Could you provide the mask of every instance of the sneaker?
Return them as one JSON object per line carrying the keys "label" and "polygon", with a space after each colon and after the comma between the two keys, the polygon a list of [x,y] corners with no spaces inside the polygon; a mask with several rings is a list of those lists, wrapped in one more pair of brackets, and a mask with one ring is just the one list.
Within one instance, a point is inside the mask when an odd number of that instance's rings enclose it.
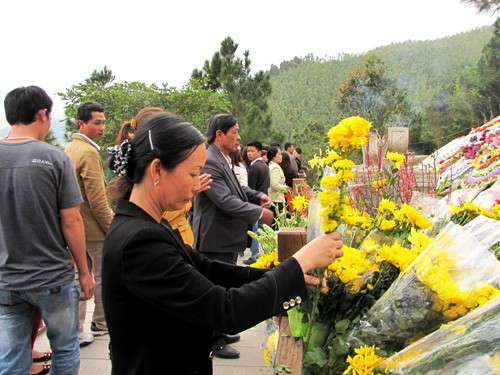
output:
{"label": "sneaker", "polygon": [[244,264],[249,265],[250,265],[256,262],[257,261],[253,258],[249,258],[249,259],[243,261]]}
{"label": "sneaker", "polygon": [[80,332],[78,335],[78,336],[80,347],[83,347],[88,345],[92,343],[94,339],[93,335],[90,334],[85,332]]}
{"label": "sneaker", "polygon": [[93,322],[91,322],[91,327],[90,327],[92,335],[95,336],[102,336],[108,334],[109,332],[107,328],[98,328],[96,324]]}

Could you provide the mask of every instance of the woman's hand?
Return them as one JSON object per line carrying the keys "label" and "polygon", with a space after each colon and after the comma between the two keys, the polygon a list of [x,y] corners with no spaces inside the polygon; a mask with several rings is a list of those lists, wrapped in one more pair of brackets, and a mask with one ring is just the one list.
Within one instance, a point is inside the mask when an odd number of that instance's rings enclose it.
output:
{"label": "woman's hand", "polygon": [[[305,274],[304,276],[306,284],[309,286],[313,287],[317,287],[319,285],[320,281],[318,277],[314,275],[310,274]],[[325,271],[324,275],[321,281],[322,287],[322,289],[327,287],[327,271]]]}
{"label": "woman's hand", "polygon": [[[341,257],[343,253],[341,249],[343,245],[340,234],[337,232],[330,232],[332,233],[325,234],[315,239],[304,246],[296,253],[293,255],[299,263],[303,271],[303,273],[307,275],[312,269],[326,267],[330,264],[337,258]],[[318,284],[319,280],[317,280],[316,285]]]}
{"label": "woman's hand", "polygon": [[206,190],[210,189],[210,184],[213,180],[211,179],[211,175],[206,173],[202,173],[204,174],[200,175],[200,184],[194,188],[194,195],[195,195]]}

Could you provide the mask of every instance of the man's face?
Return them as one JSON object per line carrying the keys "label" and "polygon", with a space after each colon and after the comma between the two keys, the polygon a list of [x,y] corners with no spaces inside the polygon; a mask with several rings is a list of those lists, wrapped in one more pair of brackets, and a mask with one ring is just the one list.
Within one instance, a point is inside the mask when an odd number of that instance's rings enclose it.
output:
{"label": "man's face", "polygon": [[226,155],[233,151],[237,151],[241,138],[239,134],[239,126],[240,125],[236,124],[228,130],[226,134],[225,134],[220,130],[217,131],[219,139],[218,145],[222,152]]}
{"label": "man's face", "polygon": [[292,145],[288,147],[287,152],[292,155],[294,154],[292,153],[296,150],[295,149],[294,145]]}
{"label": "man's face", "polygon": [[261,151],[260,151],[254,146],[247,146],[247,155],[249,160],[252,161],[258,159],[261,155]]}
{"label": "man's face", "polygon": [[86,123],[79,119],[79,132],[85,135],[94,141],[98,141],[102,138],[105,128],[105,122],[106,120],[103,112],[91,112],[92,116],[90,120]]}

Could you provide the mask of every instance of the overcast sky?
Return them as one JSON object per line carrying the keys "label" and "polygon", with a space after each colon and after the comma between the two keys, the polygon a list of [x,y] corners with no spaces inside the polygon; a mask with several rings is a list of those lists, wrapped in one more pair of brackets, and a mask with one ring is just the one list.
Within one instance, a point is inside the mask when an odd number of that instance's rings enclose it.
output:
{"label": "overcast sky", "polygon": [[165,83],[180,88],[188,82],[193,68],[201,68],[205,60],[210,59],[225,37],[230,36],[239,44],[238,53],[240,57],[245,50],[249,50],[253,71],[266,70],[273,64],[312,53],[316,56],[335,56],[339,53],[362,53],[379,46],[410,40],[431,40],[493,24],[496,18],[492,15],[478,15],[475,8],[456,0],[312,0],[307,1],[255,0],[250,1],[226,0],[142,0],[138,1],[80,0],[5,0],[0,2],[0,47],[2,51],[0,66],[0,127],[7,126],[3,109],[4,96],[14,88],[33,84],[44,88],[54,100],[54,116],[63,117],[63,104],[55,94],[87,78],[94,69],[101,70],[106,64],[116,77],[116,82],[137,81],[148,83]]}

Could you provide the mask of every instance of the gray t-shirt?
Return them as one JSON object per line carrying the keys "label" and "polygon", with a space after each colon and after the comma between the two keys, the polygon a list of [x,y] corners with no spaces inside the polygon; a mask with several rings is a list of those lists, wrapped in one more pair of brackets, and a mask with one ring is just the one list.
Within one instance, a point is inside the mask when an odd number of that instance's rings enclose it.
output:
{"label": "gray t-shirt", "polygon": [[33,141],[20,143],[0,142],[0,290],[9,291],[34,291],[48,289],[66,284],[74,279],[74,268],[63,236],[59,214],[59,210],[77,206],[83,202],[71,161],[63,151],[43,142]]}

